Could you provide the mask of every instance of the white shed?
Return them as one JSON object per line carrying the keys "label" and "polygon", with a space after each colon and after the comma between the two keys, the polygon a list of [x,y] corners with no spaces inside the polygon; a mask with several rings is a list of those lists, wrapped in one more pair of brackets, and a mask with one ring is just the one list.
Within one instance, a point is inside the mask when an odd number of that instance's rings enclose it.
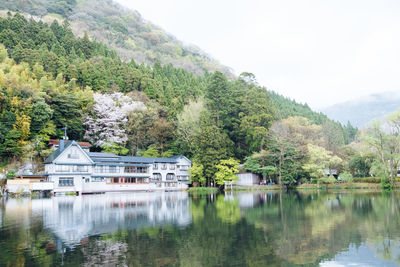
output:
{"label": "white shed", "polygon": [[247,172],[245,173],[240,173],[236,175],[239,179],[239,180],[234,183],[237,185],[246,186],[257,185],[260,183],[260,179],[258,175],[253,173]]}

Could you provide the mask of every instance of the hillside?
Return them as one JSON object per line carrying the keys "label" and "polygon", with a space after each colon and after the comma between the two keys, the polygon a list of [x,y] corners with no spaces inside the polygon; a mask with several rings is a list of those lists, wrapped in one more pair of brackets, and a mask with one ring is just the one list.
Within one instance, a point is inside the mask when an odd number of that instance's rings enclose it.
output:
{"label": "hillside", "polygon": [[105,44],[110,48],[116,51],[123,60],[128,61],[134,59],[136,63],[143,63],[153,65],[157,59],[163,65],[171,64],[178,68],[182,68],[197,75],[203,74],[204,71],[213,72],[218,70],[232,77],[232,73],[230,69],[220,64],[196,46],[184,44],[176,39],[173,35],[167,33],[161,28],[142,18],[138,12],[127,9],[109,0],[69,0],[65,1],[55,0],[31,0],[29,1],[0,1],[0,10],[3,10],[2,15],[6,15],[6,10],[22,12],[29,17],[51,23],[54,19],[58,19],[60,24],[66,18],[69,22],[72,30],[75,35],[82,37],[86,31],[90,37],[100,42]]}
{"label": "hillside", "polygon": [[399,109],[400,109],[400,92],[385,92],[387,93],[374,94],[363,97],[353,100],[333,105],[329,107],[322,109],[322,112],[326,114],[330,118],[338,121],[342,123],[347,123],[349,120],[351,124],[360,127],[364,127],[370,122],[375,119],[383,118],[385,116]]}
{"label": "hillside", "polygon": [[[17,14],[0,19],[0,165],[10,169],[9,163],[19,166],[22,162],[36,162],[35,172],[39,170],[42,162],[49,152],[45,147],[49,138],[61,138],[64,126],[68,128],[68,135],[71,139],[88,141],[94,145],[93,149],[125,155],[164,156],[183,154],[194,160],[198,165],[200,176],[206,177],[207,184],[213,182],[219,163],[236,164],[236,160],[243,161],[253,155],[269,150],[265,159],[273,166],[279,166],[280,157],[275,157],[281,148],[288,149],[289,157],[284,174],[288,178],[287,183],[291,184],[307,174],[302,171],[291,172],[302,168],[296,165],[307,160],[306,144],[312,142],[328,156],[353,140],[356,129],[330,120],[322,114],[314,112],[307,106],[268,91],[256,83],[252,73],[243,73],[237,78],[230,79],[220,71],[195,75],[191,72],[155,61],[152,65],[138,64],[133,60],[126,62],[118,54],[99,41],[92,40],[86,35],[80,37],[74,34],[68,21],[46,23]],[[284,133],[292,144],[281,138]],[[295,139],[287,135],[296,133]],[[274,176],[279,180],[276,174],[283,173],[274,171]]]}
{"label": "hillside", "polygon": [[271,90],[269,93],[271,101],[274,104],[278,118],[283,119],[292,116],[300,116],[304,117],[308,119],[312,122],[316,124],[322,124],[329,119],[326,115],[320,112],[315,112],[306,104],[297,103],[296,101],[285,97]]}

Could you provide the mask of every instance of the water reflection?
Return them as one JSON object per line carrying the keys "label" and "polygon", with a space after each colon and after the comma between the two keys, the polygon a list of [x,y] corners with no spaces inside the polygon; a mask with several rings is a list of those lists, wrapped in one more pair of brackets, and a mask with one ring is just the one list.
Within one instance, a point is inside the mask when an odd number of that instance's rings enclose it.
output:
{"label": "water reflection", "polygon": [[400,224],[399,211],[400,203],[398,193],[387,194],[377,193],[301,193],[225,194],[196,197],[190,197],[184,192],[113,194],[74,197],[56,197],[49,199],[3,199],[0,208],[0,265],[10,265],[15,266],[27,264],[34,266],[69,265],[92,265],[97,264],[141,266],[286,266],[296,265],[325,266],[357,264],[364,266],[395,266],[400,263]]}
{"label": "water reflection", "polygon": [[159,226],[167,224],[182,226],[188,225],[191,221],[188,196],[187,192],[176,192],[172,193],[151,193],[117,194],[113,193],[100,195],[82,196],[75,197],[67,196],[54,197],[50,199],[11,199],[5,202],[4,207],[5,213],[17,221],[23,222],[23,226],[29,228],[40,216],[42,219],[43,227],[50,230],[57,237],[57,241],[66,245],[72,247],[80,243],[82,239],[88,236],[97,235],[105,233],[111,233],[121,229],[129,230],[152,226]]}

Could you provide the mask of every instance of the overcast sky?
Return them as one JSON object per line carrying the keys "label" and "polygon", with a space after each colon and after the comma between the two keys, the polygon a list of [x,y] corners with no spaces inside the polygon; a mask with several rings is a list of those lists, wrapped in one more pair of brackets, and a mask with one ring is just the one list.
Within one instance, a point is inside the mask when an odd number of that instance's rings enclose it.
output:
{"label": "overcast sky", "polygon": [[182,41],[196,45],[222,63],[234,69],[236,74],[246,71],[254,73],[260,84],[298,101],[307,103],[314,109],[373,93],[389,91],[400,91],[400,0],[394,0],[200,0],[115,0],[123,5],[139,11],[144,18],[156,24]]}

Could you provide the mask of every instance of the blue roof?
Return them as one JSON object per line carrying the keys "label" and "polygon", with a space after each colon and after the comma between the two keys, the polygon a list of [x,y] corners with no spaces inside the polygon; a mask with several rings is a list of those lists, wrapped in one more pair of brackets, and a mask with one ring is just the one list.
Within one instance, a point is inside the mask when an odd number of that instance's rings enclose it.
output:
{"label": "blue roof", "polygon": [[89,152],[87,153],[92,159],[93,157],[100,158],[118,158],[121,157],[117,155],[112,153],[95,152]]}
{"label": "blue roof", "polygon": [[[101,162],[106,163],[141,163],[145,164],[160,163],[177,163],[177,158],[185,156],[179,155],[181,156],[173,156],[168,158],[156,157],[147,157],[125,156],[120,156],[113,153],[93,152],[85,152],[94,162],[99,163]],[[45,163],[52,163],[61,153],[59,148],[49,156],[45,161]],[[68,147],[72,145],[79,146],[78,142],[73,141],[65,144],[64,151]]]}
{"label": "blue roof", "polygon": [[144,157],[128,156],[121,156],[121,161],[128,162],[133,162],[150,163],[154,163],[153,158]]}
{"label": "blue roof", "polygon": [[170,157],[169,158],[177,160],[178,159],[182,158],[186,159],[190,162],[192,161],[185,156],[183,155],[175,155]]}

